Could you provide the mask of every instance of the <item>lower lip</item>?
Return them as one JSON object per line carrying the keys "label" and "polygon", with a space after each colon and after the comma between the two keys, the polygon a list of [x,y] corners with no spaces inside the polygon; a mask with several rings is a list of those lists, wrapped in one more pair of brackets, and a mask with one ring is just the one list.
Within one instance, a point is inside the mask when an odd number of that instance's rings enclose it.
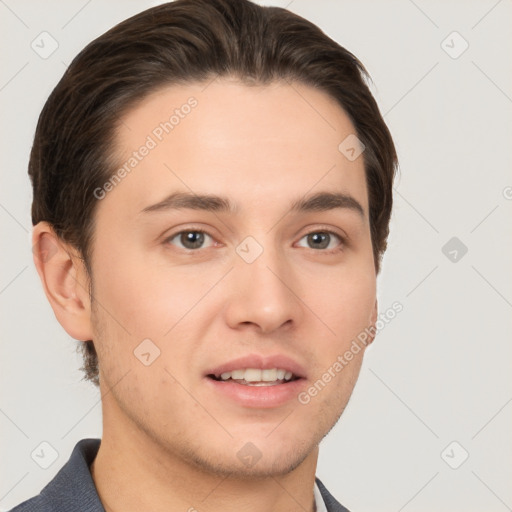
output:
{"label": "lower lip", "polygon": [[282,384],[263,386],[253,386],[240,384],[233,381],[218,381],[206,376],[206,379],[216,392],[222,394],[241,405],[246,407],[259,408],[268,408],[279,407],[296,398],[304,387],[305,379],[299,379]]}

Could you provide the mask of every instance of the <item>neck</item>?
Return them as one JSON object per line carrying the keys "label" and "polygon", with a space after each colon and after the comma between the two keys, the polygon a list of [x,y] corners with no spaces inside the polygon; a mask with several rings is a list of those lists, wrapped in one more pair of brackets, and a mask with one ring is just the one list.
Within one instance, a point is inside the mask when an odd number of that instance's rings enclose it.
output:
{"label": "neck", "polygon": [[231,510],[243,510],[247,512],[293,512],[300,510],[311,512],[315,510],[313,492],[318,452],[318,446],[294,469],[285,475],[272,475],[252,479],[248,477],[238,478],[236,474],[222,475],[208,471],[174,453],[170,453],[135,426],[114,429],[104,423],[104,433],[98,453],[91,466],[91,475],[106,512],[128,512],[146,510],[157,512],[180,510],[191,512],[225,512],[227,504]]}

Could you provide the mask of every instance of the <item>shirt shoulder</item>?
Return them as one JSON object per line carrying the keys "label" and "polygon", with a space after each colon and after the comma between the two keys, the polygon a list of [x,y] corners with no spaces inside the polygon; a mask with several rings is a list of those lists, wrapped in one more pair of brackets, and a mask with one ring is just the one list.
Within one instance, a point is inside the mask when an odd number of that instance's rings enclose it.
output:
{"label": "shirt shoulder", "polygon": [[53,512],[54,509],[52,508],[51,504],[47,502],[41,494],[27,500],[11,509],[9,512]]}
{"label": "shirt shoulder", "polygon": [[100,445],[100,439],[82,439],[75,446],[69,459],[50,482],[43,488],[39,495],[33,497],[14,507],[10,512],[71,512],[75,511],[86,512],[105,512],[98,495],[89,468],[96,455]]}

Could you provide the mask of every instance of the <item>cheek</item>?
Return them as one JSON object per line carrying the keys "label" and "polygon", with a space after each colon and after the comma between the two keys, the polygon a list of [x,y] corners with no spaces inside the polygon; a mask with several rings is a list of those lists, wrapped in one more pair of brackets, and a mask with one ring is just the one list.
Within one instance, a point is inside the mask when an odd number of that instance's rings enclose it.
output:
{"label": "cheek", "polygon": [[157,259],[137,251],[133,248],[119,249],[115,250],[113,246],[104,243],[102,253],[98,255],[95,273],[95,296],[108,313],[115,318],[116,328],[123,328],[131,334],[133,338],[161,338],[181,318],[188,312],[201,297],[205,281],[178,267],[163,266],[161,258]]}
{"label": "cheek", "polygon": [[[104,370],[109,372],[112,385],[130,368],[130,381],[135,378],[144,380],[143,385],[148,389],[157,385],[159,378],[170,378],[165,368],[182,381],[186,377],[186,369],[190,367],[219,305],[209,292],[226,271],[222,269],[204,269],[200,271],[196,266],[168,266],[161,258],[137,257],[136,251],[128,251],[124,254],[118,251],[115,259],[112,253],[112,261],[117,261],[115,266],[103,265],[95,275],[98,284],[95,296],[100,304],[99,309],[100,321],[108,330],[100,333],[99,341]],[[148,352],[158,354],[151,366],[145,367],[136,357],[137,352],[142,354]],[[130,254],[130,259],[124,256]]]}
{"label": "cheek", "polygon": [[[306,295],[305,301],[325,325],[328,331],[334,331],[338,345],[347,343],[360,332],[370,325],[372,313],[374,309],[376,297],[376,284],[372,272],[364,273],[353,272],[350,269],[327,273],[325,278],[317,281],[317,286],[313,287]],[[331,332],[331,336],[327,336],[325,340],[334,339]]]}

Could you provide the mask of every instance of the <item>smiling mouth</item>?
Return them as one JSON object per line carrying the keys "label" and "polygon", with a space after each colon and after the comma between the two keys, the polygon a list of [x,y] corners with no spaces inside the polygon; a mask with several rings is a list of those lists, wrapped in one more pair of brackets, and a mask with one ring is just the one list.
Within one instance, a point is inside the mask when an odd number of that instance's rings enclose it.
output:
{"label": "smiling mouth", "polygon": [[268,369],[245,368],[222,373],[217,375],[213,374],[209,374],[208,377],[216,381],[223,382],[230,382],[248,386],[272,386],[285,384],[301,379],[290,371],[278,368]]}

